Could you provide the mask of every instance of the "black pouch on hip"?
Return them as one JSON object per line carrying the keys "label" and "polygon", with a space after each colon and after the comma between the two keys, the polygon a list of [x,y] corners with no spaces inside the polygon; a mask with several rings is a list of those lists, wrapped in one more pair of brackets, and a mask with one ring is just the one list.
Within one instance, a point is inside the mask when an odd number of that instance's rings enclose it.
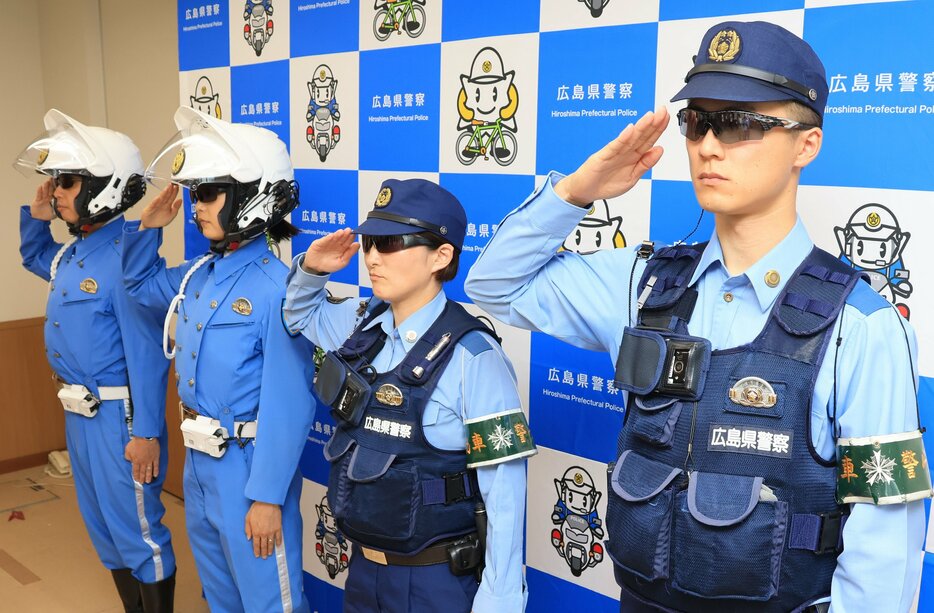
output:
{"label": "black pouch on hip", "polygon": [[644,328],[626,327],[620,348],[614,377],[618,388],[639,395],[654,393],[691,400],[699,400],[710,364],[711,344],[707,339]]}
{"label": "black pouch on hip", "polygon": [[319,399],[331,408],[338,418],[353,425],[358,425],[370,398],[371,392],[371,387],[366,379],[354,370],[336,352],[328,351],[316,376],[314,390]]}

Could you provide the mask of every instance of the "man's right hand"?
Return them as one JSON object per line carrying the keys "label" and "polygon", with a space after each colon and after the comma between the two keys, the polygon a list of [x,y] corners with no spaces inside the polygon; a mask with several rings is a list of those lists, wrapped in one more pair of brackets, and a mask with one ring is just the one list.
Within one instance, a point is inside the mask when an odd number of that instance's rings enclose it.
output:
{"label": "man's right hand", "polygon": [[329,274],[340,270],[347,266],[350,260],[358,250],[360,244],[354,241],[354,235],[349,228],[344,228],[314,241],[310,244],[306,252],[302,267],[307,272],[313,274]]}
{"label": "man's right hand", "polygon": [[170,184],[143,209],[141,216],[139,229],[156,228],[166,227],[177,215],[182,204],[182,199],[178,198],[179,186],[175,184]]}
{"label": "man's right hand", "polygon": [[651,168],[656,164],[662,155],[663,149],[655,144],[668,125],[669,115],[667,108],[663,107],[658,111],[645,113],[635,124],[630,124],[612,141],[591,156],[575,171],[557,183],[554,188],[557,195],[567,202],[580,206],[588,206],[596,200],[614,198],[628,191]]}
{"label": "man's right hand", "polygon": [[51,199],[55,188],[53,179],[49,178],[37,187],[34,200],[30,204],[30,215],[35,219],[43,221],[51,221],[55,216],[54,210],[51,204]]}

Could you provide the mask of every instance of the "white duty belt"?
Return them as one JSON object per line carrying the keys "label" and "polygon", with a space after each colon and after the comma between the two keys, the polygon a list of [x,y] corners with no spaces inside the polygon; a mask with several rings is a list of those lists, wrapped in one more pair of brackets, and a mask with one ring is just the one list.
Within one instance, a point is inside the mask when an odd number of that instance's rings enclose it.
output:
{"label": "white duty belt", "polygon": [[243,441],[256,438],[257,421],[244,422],[235,420],[233,436],[229,436],[226,428],[221,425],[219,420],[202,415],[198,411],[179,402],[179,408],[183,441],[186,447],[209,455],[213,457],[222,457],[226,451],[226,447],[230,441],[241,441],[240,446],[244,445]]}
{"label": "white duty belt", "polygon": [[52,377],[59,389],[57,396],[62,403],[64,410],[88,417],[94,417],[101,402],[111,400],[126,400],[130,398],[129,388],[125,386],[99,386],[97,395],[92,394],[88,388],[79,384],[68,384],[57,376]]}

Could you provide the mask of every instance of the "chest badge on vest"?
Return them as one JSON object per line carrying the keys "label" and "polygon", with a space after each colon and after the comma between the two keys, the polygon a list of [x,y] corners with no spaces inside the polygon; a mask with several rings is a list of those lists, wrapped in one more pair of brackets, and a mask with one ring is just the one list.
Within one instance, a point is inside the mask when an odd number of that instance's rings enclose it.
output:
{"label": "chest badge on vest", "polygon": [[98,290],[98,285],[96,281],[92,278],[87,278],[80,282],[79,288],[83,291],[90,294],[96,294]]}
{"label": "chest badge on vest", "polygon": [[777,395],[774,391],[773,387],[766,381],[758,377],[746,377],[736,382],[729,391],[729,397],[732,402],[743,406],[759,408],[771,408],[777,403]]}
{"label": "chest badge on vest", "polygon": [[377,400],[383,404],[396,407],[401,406],[403,401],[403,394],[399,388],[391,384],[386,383],[379,387],[375,394]]}
{"label": "chest badge on vest", "polygon": [[253,308],[251,302],[247,299],[241,297],[234,301],[231,306],[233,311],[241,315],[246,316],[251,315]]}

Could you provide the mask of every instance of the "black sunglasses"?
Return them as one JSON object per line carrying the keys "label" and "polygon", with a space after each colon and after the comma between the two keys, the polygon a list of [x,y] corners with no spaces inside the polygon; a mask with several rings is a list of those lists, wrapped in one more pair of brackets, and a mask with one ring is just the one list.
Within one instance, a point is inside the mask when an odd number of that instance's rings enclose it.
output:
{"label": "black sunglasses", "polygon": [[57,175],[53,178],[53,182],[56,187],[60,187],[63,189],[70,189],[76,184],[80,185],[83,180],[81,175],[66,173]]}
{"label": "black sunglasses", "polygon": [[818,127],[789,119],[770,116],[748,111],[730,110],[707,112],[689,108],[679,110],[677,116],[681,134],[691,141],[698,141],[706,135],[710,129],[721,143],[728,144],[744,141],[761,140],[767,131],[779,127],[791,130],[802,130]]}
{"label": "black sunglasses", "polygon": [[204,183],[196,185],[190,189],[190,195],[193,203],[202,202],[207,204],[216,201],[219,195],[226,192],[229,186],[225,184],[213,183]]}
{"label": "black sunglasses", "polygon": [[382,254],[394,253],[402,250],[417,246],[435,247],[437,243],[429,238],[421,234],[403,234],[399,235],[362,235],[362,242],[364,253],[368,252],[371,248],[375,247],[378,252]]}

